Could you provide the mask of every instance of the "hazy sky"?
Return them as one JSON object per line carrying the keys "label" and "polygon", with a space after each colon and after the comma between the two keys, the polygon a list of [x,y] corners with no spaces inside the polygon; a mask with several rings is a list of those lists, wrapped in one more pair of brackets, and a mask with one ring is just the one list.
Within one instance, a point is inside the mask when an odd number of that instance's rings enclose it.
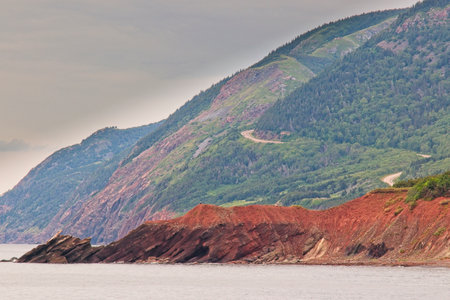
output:
{"label": "hazy sky", "polygon": [[356,14],[383,9],[412,6],[417,1],[405,0],[239,0],[216,1],[212,0],[73,0],[0,0],[0,134],[0,194],[13,186],[33,167],[56,149],[76,143],[98,129],[108,126],[128,127],[145,124],[163,119],[195,94],[221,79],[256,62],[269,52],[300,34],[324,23]]}

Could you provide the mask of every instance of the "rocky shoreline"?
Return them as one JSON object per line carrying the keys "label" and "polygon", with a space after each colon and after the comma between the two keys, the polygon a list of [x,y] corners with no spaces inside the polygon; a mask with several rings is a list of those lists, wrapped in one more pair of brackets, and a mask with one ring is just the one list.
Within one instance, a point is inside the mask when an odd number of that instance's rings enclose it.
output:
{"label": "rocky shoreline", "polygon": [[199,205],[182,217],[166,221],[158,221],[146,222],[121,239],[108,245],[93,247],[89,238],[81,239],[66,235],[57,234],[46,243],[35,248],[18,259],[18,262],[45,263],[195,263],[282,264],[357,265],[412,266],[421,265],[450,267],[450,238],[449,234],[450,222],[448,199],[443,197],[430,201],[420,201],[413,210],[405,203],[406,189],[388,189],[373,192],[337,207],[322,211],[312,211],[300,207],[254,206],[224,208],[211,205]]}

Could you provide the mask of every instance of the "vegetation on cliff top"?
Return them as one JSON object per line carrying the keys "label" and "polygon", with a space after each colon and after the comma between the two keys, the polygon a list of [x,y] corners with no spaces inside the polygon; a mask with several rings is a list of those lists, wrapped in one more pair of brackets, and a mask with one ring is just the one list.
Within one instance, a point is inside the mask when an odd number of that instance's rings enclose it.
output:
{"label": "vegetation on cliff top", "polygon": [[405,181],[401,181],[395,184],[394,183],[394,187],[410,187],[406,200],[406,202],[410,204],[412,208],[416,206],[418,199],[431,200],[441,196],[450,197],[450,171],[446,172],[438,175],[430,176],[423,178],[413,179]]}

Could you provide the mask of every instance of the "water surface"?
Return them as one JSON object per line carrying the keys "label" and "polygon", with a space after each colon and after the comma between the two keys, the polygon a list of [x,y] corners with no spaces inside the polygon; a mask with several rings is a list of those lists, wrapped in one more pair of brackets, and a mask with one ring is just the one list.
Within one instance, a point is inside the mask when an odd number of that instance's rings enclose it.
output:
{"label": "water surface", "polygon": [[107,264],[86,264],[66,265],[0,263],[0,294],[2,299],[378,299],[450,299],[450,269],[443,268],[401,267],[357,267],[335,266],[267,265],[157,265]]}
{"label": "water surface", "polygon": [[18,258],[33,248],[37,246],[38,245],[30,244],[0,244],[0,260],[5,259],[10,259],[14,257]]}

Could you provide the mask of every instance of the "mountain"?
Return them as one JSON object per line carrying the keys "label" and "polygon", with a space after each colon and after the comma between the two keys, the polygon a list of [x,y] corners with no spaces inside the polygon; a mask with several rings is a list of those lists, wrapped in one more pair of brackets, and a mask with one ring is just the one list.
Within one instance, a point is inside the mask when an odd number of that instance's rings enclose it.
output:
{"label": "mountain", "polygon": [[289,131],[290,139],[311,138],[327,144],[354,144],[379,149],[402,149],[417,152],[423,159],[412,162],[404,168],[396,168],[402,171],[402,178],[411,178],[444,171],[450,169],[450,140],[447,135],[450,125],[449,102],[449,89],[450,85],[448,65],[450,40],[449,17],[450,8],[447,1],[424,1],[416,5],[397,19],[388,30],[370,40],[356,51],[348,55],[305,85],[297,89],[265,112],[258,121],[255,129],[262,133],[274,135]]}
{"label": "mountain", "polygon": [[[256,144],[242,138],[240,132],[249,127],[278,99],[286,95],[317,74],[289,53],[283,53],[278,50],[271,54],[271,58],[242,71],[223,81],[217,86],[209,101],[202,101],[204,109],[181,126],[177,126],[168,133],[158,133],[162,138],[153,138],[154,133],[143,139],[146,146],[137,148],[115,173],[107,187],[83,204],[82,208],[76,211],[72,210],[67,218],[62,220],[57,228],[69,229],[70,233],[81,236],[92,236],[96,242],[107,242],[122,236],[146,220],[172,216],[186,211],[199,203],[210,203],[225,204],[257,202],[246,198],[258,198],[259,194],[252,192],[263,184],[256,172],[253,176],[251,167],[261,167],[262,159],[268,159],[278,169],[281,165],[276,155]],[[303,47],[311,51],[321,49],[325,52],[334,52],[334,48],[329,44],[341,38],[354,38],[355,42],[348,49],[347,53],[377,33],[388,27],[394,20],[399,11],[388,11],[368,14],[355,19],[368,18],[362,29],[354,25],[355,21],[351,18],[328,24],[295,39],[288,46],[300,53]],[[266,164],[263,171],[268,181],[278,174],[270,174],[270,164]],[[309,142],[307,145],[289,145],[293,154],[301,147],[311,147]],[[182,107],[176,114],[181,115],[175,119],[183,119],[187,107]],[[338,35],[340,26],[349,28],[342,36]],[[306,163],[310,158],[303,157],[300,164]],[[261,156],[259,166],[253,163]],[[252,191],[247,191],[243,184],[251,187]],[[331,55],[329,59],[340,59]]]}
{"label": "mountain", "polygon": [[448,16],[450,9],[447,1],[441,1],[443,7],[435,6],[423,12],[426,3],[419,4],[414,9],[417,13],[404,14],[386,31],[374,38],[338,63],[277,103],[259,119],[257,129],[279,132],[288,130],[292,135],[317,139],[327,142],[358,144],[380,148],[392,147],[437,155],[449,155],[450,142],[446,131],[450,126],[449,102],[448,51],[450,36]]}
{"label": "mountain", "polygon": [[[173,114],[156,130],[142,138],[124,158],[102,189],[70,207],[64,207],[23,240],[39,241],[62,229],[66,233],[82,237],[91,236],[95,243],[104,243],[122,237],[145,221],[182,215],[200,203],[214,204],[224,206],[259,204],[300,205],[310,208],[328,208],[357,197],[374,188],[386,186],[380,179],[387,175],[401,171],[409,177],[412,173],[431,174],[448,169],[450,165],[443,132],[448,109],[445,103],[438,99],[416,125],[407,126],[408,133],[399,136],[397,144],[364,142],[358,137],[353,140],[349,138],[332,139],[334,122],[315,121],[323,125],[317,130],[309,123],[314,134],[303,134],[300,128],[294,126],[298,120],[292,117],[292,126],[275,128],[280,120],[276,115],[299,110],[295,95],[329,75],[337,78],[353,71],[339,67],[350,57],[363,57],[368,50],[378,53],[379,43],[402,37],[397,28],[410,23],[409,18],[422,18],[427,31],[437,44],[447,41],[441,27],[448,28],[448,7],[437,1],[428,1],[409,10],[376,12],[329,23],[300,36],[271,53],[260,62],[222,81],[196,96]],[[366,90],[359,86],[350,90],[349,95],[359,94],[366,97],[367,105],[358,107],[377,112],[389,107],[395,108],[397,98],[368,98],[362,93]],[[436,87],[441,90],[444,98],[448,89],[448,78],[433,75],[435,83],[421,86],[420,90],[423,95],[432,95]],[[420,143],[423,135],[435,141],[429,152],[418,152],[416,148],[402,146],[417,138]],[[315,97],[307,105],[312,113],[321,109],[321,103],[327,103],[331,113],[335,107],[331,100]],[[375,70],[379,74],[403,73],[390,61]],[[439,68],[434,64],[420,65],[410,72],[433,72]],[[10,227],[1,231],[17,236],[20,231]],[[382,131],[386,126],[373,122],[364,128],[380,127]],[[349,117],[355,117],[354,109],[349,105]],[[336,110],[341,111],[344,104],[336,103]],[[344,110],[339,116],[343,119],[347,117]],[[358,64],[365,65],[366,61],[360,59]],[[341,81],[348,86],[354,82]],[[299,113],[298,118],[309,117]],[[354,70],[359,70],[355,61]],[[275,116],[270,124],[270,115]],[[352,76],[361,80],[358,74]]]}
{"label": "mountain", "polygon": [[75,205],[81,205],[82,201],[93,195],[104,187],[120,162],[128,153],[139,139],[158,128],[159,123],[123,130],[112,127],[102,129],[96,132],[78,144],[57,151],[33,169],[11,190],[0,197],[0,241],[13,241],[19,238],[27,240],[27,236],[33,236],[41,231],[55,215]]}
{"label": "mountain", "polygon": [[[375,190],[364,196],[337,207],[322,211],[310,211],[298,206],[286,207],[260,205],[226,208],[205,204],[200,204],[183,216],[172,220],[146,222],[123,238],[106,246],[91,247],[89,239],[82,240],[69,236],[57,235],[45,244],[37,247],[20,258],[18,262],[64,263],[127,262],[194,263],[226,263],[230,262],[255,263],[348,264],[389,265],[432,265],[449,266],[450,250],[450,213],[448,207],[450,200],[450,172],[439,176],[418,180],[412,188],[392,188]],[[407,205],[412,190],[420,195],[413,206]],[[436,183],[435,188],[430,188],[432,182]],[[433,198],[422,199],[434,194]]]}

